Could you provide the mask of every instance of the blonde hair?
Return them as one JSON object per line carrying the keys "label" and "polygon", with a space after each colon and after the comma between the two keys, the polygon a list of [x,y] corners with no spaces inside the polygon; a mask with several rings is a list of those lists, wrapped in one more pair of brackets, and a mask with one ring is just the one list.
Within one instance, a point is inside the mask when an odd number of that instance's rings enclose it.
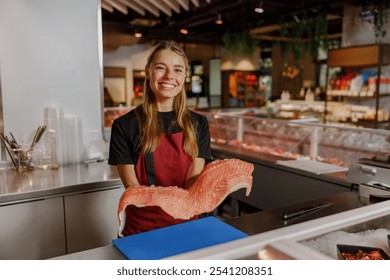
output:
{"label": "blonde hair", "polygon": [[[143,117],[139,117],[141,133],[141,139],[140,143],[141,147],[141,152],[145,154],[154,151],[160,143],[160,138],[163,131],[162,122],[158,121],[157,108],[156,100],[153,92],[150,86],[149,79],[145,78],[144,85],[144,98],[142,108]],[[191,113],[187,106],[186,93],[184,86],[183,87],[177,96],[173,99],[173,108],[175,115],[177,125],[184,134],[183,148],[186,154],[195,159],[198,155],[199,150],[198,148],[196,134],[196,124],[192,118]],[[153,49],[149,55],[145,69],[147,72],[157,53],[163,50],[170,50],[182,57],[186,68],[186,73],[188,73],[188,59],[183,49],[174,41],[160,41]]]}

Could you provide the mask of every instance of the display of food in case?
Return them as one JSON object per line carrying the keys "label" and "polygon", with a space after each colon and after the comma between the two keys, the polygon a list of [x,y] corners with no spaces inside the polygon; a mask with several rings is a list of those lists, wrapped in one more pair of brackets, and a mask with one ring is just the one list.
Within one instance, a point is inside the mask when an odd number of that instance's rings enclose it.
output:
{"label": "display of food in case", "polygon": [[390,220],[387,219],[380,224],[375,223],[375,220],[370,222],[356,225],[354,227],[335,231],[327,234],[300,242],[304,245],[318,251],[335,259],[369,259],[367,260],[376,259],[389,259],[390,249],[387,240],[387,235],[390,234]]}
{"label": "display of food in case", "polygon": [[[310,221],[301,225],[297,224],[297,231],[292,238],[285,235],[285,240],[279,244],[268,244],[267,246],[288,256],[292,259],[328,259],[351,260],[385,260],[389,259],[390,251],[390,245],[388,242],[388,236],[390,233],[390,215],[389,213],[390,201],[385,201],[379,203],[336,214],[316,220]],[[288,248],[287,244],[299,251],[295,253]],[[259,250],[258,256],[266,256],[262,250]],[[314,227],[310,234],[307,229],[310,227]]]}
{"label": "display of food in case", "polygon": [[324,124],[318,122],[299,120],[279,120],[247,115],[245,110],[239,111],[226,111],[200,112],[208,118],[212,143],[254,151],[254,156],[260,156],[262,154],[268,154],[280,156],[286,159],[310,159],[322,162],[334,164],[340,166],[348,167],[359,159],[375,155],[385,155],[390,153],[390,131],[378,129],[358,128]]}

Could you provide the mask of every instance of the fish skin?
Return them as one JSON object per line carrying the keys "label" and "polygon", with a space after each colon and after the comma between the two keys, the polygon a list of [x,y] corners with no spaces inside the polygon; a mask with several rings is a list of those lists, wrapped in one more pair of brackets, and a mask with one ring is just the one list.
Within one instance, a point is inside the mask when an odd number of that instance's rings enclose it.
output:
{"label": "fish skin", "polygon": [[206,165],[194,183],[189,187],[185,189],[174,186],[169,186],[165,187],[159,186],[154,187],[144,186],[135,186],[127,188],[123,193],[120,199],[118,207],[118,213],[119,225],[118,236],[123,237],[122,233],[126,219],[126,214],[125,210],[128,205],[134,205],[138,207],[154,206],[158,206],[169,215],[176,219],[188,219],[196,215],[210,212],[217,208],[230,193],[242,188],[246,188],[246,195],[249,196],[252,187],[253,179],[252,175],[254,168],[253,164],[238,159],[232,158],[230,159],[216,160]]}

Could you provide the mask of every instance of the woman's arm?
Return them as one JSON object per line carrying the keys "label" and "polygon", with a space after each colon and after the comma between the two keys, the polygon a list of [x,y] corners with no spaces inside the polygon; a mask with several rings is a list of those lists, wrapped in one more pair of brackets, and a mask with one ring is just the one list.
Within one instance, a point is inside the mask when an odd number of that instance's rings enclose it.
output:
{"label": "woman's arm", "polygon": [[195,158],[190,165],[190,166],[187,172],[185,181],[185,185],[184,187],[186,188],[192,185],[195,181],[203,169],[205,165],[205,159],[201,158]]}
{"label": "woman's arm", "polygon": [[135,166],[132,164],[118,164],[117,166],[117,170],[120,177],[125,188],[127,189],[127,188],[132,186],[136,186],[140,185],[135,172]]}

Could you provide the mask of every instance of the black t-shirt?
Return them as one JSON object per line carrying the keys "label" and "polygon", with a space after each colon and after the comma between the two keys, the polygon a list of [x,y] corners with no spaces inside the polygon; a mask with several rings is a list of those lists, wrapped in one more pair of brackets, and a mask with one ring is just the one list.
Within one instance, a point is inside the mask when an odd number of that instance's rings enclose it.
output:
{"label": "black t-shirt", "polygon": [[[111,132],[109,156],[108,164],[112,165],[123,164],[136,164],[140,151],[140,129],[136,114],[136,110],[141,110],[140,106],[113,121]],[[190,111],[192,117],[196,124],[196,133],[199,150],[198,158],[204,158],[207,162],[213,159],[212,158],[210,144],[210,137],[208,121],[206,117],[195,112]],[[163,122],[163,133],[170,134],[181,132],[175,121],[175,111],[170,112],[158,112],[158,118]]]}

